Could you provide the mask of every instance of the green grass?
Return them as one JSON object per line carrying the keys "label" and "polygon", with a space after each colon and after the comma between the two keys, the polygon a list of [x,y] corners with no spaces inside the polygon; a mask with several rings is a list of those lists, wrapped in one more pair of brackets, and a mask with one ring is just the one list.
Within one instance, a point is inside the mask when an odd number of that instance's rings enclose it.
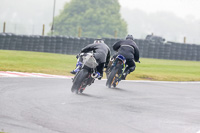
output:
{"label": "green grass", "polygon": [[150,59],[143,58],[139,60],[141,60],[141,64],[136,63],[136,71],[132,74],[128,76],[128,79],[144,79],[151,80],[170,81],[200,81],[200,62],[196,61],[189,61],[171,60],[152,59]]}
{"label": "green grass", "polygon": [[[29,72],[44,73],[48,74],[63,75],[71,75],[70,72],[74,68],[76,63],[76,59],[74,55],[53,54],[49,53],[30,52],[20,51],[14,51],[0,50],[0,71],[10,71]],[[127,79],[132,80],[148,80],[171,81],[200,81],[200,62],[194,61],[186,61],[170,60],[150,59],[142,58],[140,59],[141,63],[136,63],[136,70],[127,77]]]}
{"label": "green grass", "polygon": [[75,67],[76,59],[74,55],[52,54],[50,53],[30,52],[22,51],[14,51],[0,50],[0,71],[10,71],[29,72],[44,73],[48,74],[65,75],[70,75],[70,70],[71,70]]}

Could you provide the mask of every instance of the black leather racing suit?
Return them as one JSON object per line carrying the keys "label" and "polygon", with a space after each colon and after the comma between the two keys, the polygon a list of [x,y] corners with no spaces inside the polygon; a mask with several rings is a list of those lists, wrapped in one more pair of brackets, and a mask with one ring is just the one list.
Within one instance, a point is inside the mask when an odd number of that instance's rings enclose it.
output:
{"label": "black leather racing suit", "polygon": [[136,66],[134,60],[137,62],[138,60],[139,62],[139,51],[138,47],[134,41],[130,39],[126,39],[128,40],[121,40],[113,44],[113,50],[118,52],[116,53],[118,54],[114,55],[115,57],[119,54],[124,56],[126,59],[126,63],[128,66],[126,70],[125,71],[129,70],[130,72],[134,71]]}
{"label": "black leather racing suit", "polygon": [[97,62],[99,65],[97,66],[97,70],[101,75],[102,77],[103,75],[103,71],[104,65],[107,66],[109,62],[110,58],[110,48],[104,43],[92,43],[94,44],[90,44],[85,47],[80,51],[84,53],[87,52],[92,51],[94,52],[94,56],[97,61]]}

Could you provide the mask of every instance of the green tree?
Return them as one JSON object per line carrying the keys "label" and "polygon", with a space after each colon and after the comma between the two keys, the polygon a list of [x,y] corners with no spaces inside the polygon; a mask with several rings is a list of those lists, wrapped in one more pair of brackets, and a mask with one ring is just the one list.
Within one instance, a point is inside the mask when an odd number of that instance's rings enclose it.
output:
{"label": "green tree", "polygon": [[59,15],[55,17],[54,34],[57,35],[65,35],[78,36],[78,29],[81,28],[82,30],[82,36],[85,37],[95,37],[93,38],[102,37],[114,37],[116,31],[118,37],[124,37],[127,33],[127,26],[126,22],[122,19],[120,13],[119,14],[120,8],[120,6],[118,0],[71,0],[71,2],[65,4],[64,8]]}

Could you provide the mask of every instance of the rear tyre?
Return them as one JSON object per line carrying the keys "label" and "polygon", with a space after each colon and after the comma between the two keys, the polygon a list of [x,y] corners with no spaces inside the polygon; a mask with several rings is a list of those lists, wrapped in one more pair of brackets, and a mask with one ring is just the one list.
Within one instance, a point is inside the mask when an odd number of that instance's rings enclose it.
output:
{"label": "rear tyre", "polygon": [[83,81],[87,78],[88,74],[88,71],[84,69],[83,69],[76,75],[76,79],[75,77],[73,84],[71,88],[71,91],[76,93],[77,95],[79,91],[79,89],[81,92],[82,94],[82,91],[80,89],[81,89],[82,85],[83,85]]}

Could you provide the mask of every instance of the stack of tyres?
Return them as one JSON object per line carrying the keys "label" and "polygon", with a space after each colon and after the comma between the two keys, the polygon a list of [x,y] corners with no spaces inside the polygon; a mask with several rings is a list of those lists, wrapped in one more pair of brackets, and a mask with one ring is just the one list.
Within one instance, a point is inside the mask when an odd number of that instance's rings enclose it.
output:
{"label": "stack of tyres", "polygon": [[112,45],[121,40],[120,38],[111,38],[111,46],[114,46]]}
{"label": "stack of tyres", "polygon": [[103,38],[104,42],[109,46],[111,46],[112,45],[111,38]]}
{"label": "stack of tyres", "polygon": [[140,47],[140,43],[141,44],[139,39],[134,39],[134,42],[138,45],[136,46]]}
{"label": "stack of tyres", "polygon": [[88,43],[86,44],[92,44],[94,42],[94,38],[88,38]]}
{"label": "stack of tyres", "polygon": [[188,44],[186,52],[187,57],[186,55],[186,60],[192,60],[193,56],[192,58],[193,55],[192,52],[193,51],[192,46],[191,44]]}
{"label": "stack of tyres", "polygon": [[10,47],[12,34],[6,34],[5,39],[5,41],[4,48],[2,49],[9,50]]}
{"label": "stack of tyres", "polygon": [[40,36],[39,43],[39,52],[44,52],[45,38],[45,36]]}
{"label": "stack of tyres", "polygon": [[156,41],[154,49],[154,54],[153,58],[161,58],[160,54],[164,54],[160,51],[161,46],[162,48],[162,43],[157,43]]}
{"label": "stack of tyres", "polygon": [[74,54],[76,54],[80,53],[81,49],[88,45],[86,42],[86,38],[79,38],[78,45],[80,47],[76,48],[76,53]]}
{"label": "stack of tyres", "polygon": [[197,45],[197,61],[200,61],[200,45]]}
{"label": "stack of tyres", "polygon": [[160,59],[164,59],[165,55],[165,48],[164,44],[160,42],[158,52],[159,50],[158,55],[159,60]]}
{"label": "stack of tyres", "polygon": [[181,46],[183,44],[177,43],[175,43],[176,47],[176,52],[175,56],[176,58],[174,59],[178,60],[182,60]]}
{"label": "stack of tyres", "polygon": [[181,58],[182,60],[186,60],[187,58],[187,53],[186,55],[187,51],[187,48],[188,44],[181,44],[180,48],[181,46]]}
{"label": "stack of tyres", "polygon": [[150,41],[149,44],[148,50],[149,54],[148,53],[148,58],[153,58],[154,57],[155,49],[155,42],[154,41]]}
{"label": "stack of tyres", "polygon": [[176,46],[174,42],[169,42],[171,43],[171,47],[170,52],[171,50],[170,55],[170,59],[176,59]]}
{"label": "stack of tyres", "polygon": [[10,48],[8,49],[12,50],[15,50],[16,49],[17,35],[13,34],[12,35],[10,44]]}
{"label": "stack of tyres", "polygon": [[77,51],[77,53],[79,53],[83,47],[87,46],[88,45],[86,39],[87,38],[80,38],[80,46]]}
{"label": "stack of tyres", "polygon": [[57,53],[61,54],[62,53],[63,41],[63,36],[56,36],[56,46],[55,53]]}
{"label": "stack of tyres", "polygon": [[149,50],[148,52],[149,48],[148,49],[150,41],[148,40],[144,40],[143,53],[143,57],[148,58],[149,58]]}
{"label": "stack of tyres", "polygon": [[52,53],[55,53],[56,49],[56,37],[55,36],[51,36],[50,52]]}
{"label": "stack of tyres", "polygon": [[74,49],[73,51],[74,45],[74,38],[70,36],[67,41],[67,48],[68,46],[67,50],[67,54],[71,54],[71,56],[74,52],[73,53]]}
{"label": "stack of tyres", "polygon": [[6,38],[6,35],[4,33],[0,33],[0,49],[4,49],[5,42]]}
{"label": "stack of tyres", "polygon": [[50,52],[51,38],[50,36],[45,36],[44,39],[44,52]]}
{"label": "stack of tyres", "polygon": [[40,36],[35,35],[34,38],[34,42],[33,49],[30,51],[39,51],[39,48]]}
{"label": "stack of tyres", "polygon": [[90,39],[86,37],[85,40],[86,45],[90,44]]}
{"label": "stack of tyres", "polygon": [[35,41],[34,35],[30,35],[29,38],[30,36],[29,41],[28,49],[31,51],[33,51],[33,49]]}
{"label": "stack of tyres", "polygon": [[[7,33],[0,33],[0,49],[15,50],[35,51],[44,52],[58,53],[67,54],[75,54],[79,53],[81,49],[87,45],[92,43],[94,42],[94,38],[77,38],[65,36],[38,36],[18,35]],[[140,52],[140,57],[153,58],[169,59],[182,60],[195,60],[200,61],[200,45],[192,44],[186,44],[171,42],[164,43],[159,41],[145,40],[136,39],[135,41],[139,48]],[[113,50],[112,45],[116,42],[120,40],[121,39],[111,38],[104,38],[105,43],[110,47],[111,52],[112,56],[115,52]]]}
{"label": "stack of tyres", "polygon": [[80,52],[81,48],[81,42],[80,38],[76,37],[74,39],[73,49],[73,53],[71,53],[75,55],[78,54]]}
{"label": "stack of tyres", "polygon": [[28,49],[31,51],[33,51],[33,49],[35,41],[34,35],[30,35]]}
{"label": "stack of tyres", "polygon": [[197,60],[197,53],[198,53],[197,49],[197,45],[193,44],[192,45],[192,52],[191,50],[192,55],[192,59],[190,59],[194,61]]}
{"label": "stack of tyres", "polygon": [[135,41],[139,49],[140,55],[140,57],[143,57],[143,55],[144,51],[143,53],[144,47],[143,49],[144,45],[144,40],[140,39],[138,39]]}
{"label": "stack of tyres", "polygon": [[141,40],[137,39],[134,39],[134,41],[137,45],[140,51],[141,47],[142,49],[143,43],[142,45]]}
{"label": "stack of tyres", "polygon": [[23,35],[18,35],[16,41],[17,39],[16,46],[16,50],[22,50],[22,43]]}
{"label": "stack of tyres", "polygon": [[175,45],[175,60],[180,60],[181,58],[180,45],[177,43],[173,44]]}
{"label": "stack of tyres", "polygon": [[30,43],[29,45],[30,36],[26,35],[23,35],[22,40],[22,50],[27,51],[31,51],[29,48]]}
{"label": "stack of tyres", "polygon": [[35,39],[33,35],[30,35],[29,38],[29,43],[28,47],[29,51],[33,51],[34,43],[35,43]]}
{"label": "stack of tyres", "polygon": [[107,46],[111,49],[109,50],[113,50],[111,48],[112,44],[112,40],[109,38],[102,38],[105,44],[107,44]]}
{"label": "stack of tyres", "polygon": [[68,46],[67,44],[68,40],[68,36],[64,36],[63,39],[62,50],[62,54],[68,54],[68,50],[67,52]]}
{"label": "stack of tyres", "polygon": [[164,59],[170,59],[170,50],[171,44],[169,43],[165,43],[164,46]]}

